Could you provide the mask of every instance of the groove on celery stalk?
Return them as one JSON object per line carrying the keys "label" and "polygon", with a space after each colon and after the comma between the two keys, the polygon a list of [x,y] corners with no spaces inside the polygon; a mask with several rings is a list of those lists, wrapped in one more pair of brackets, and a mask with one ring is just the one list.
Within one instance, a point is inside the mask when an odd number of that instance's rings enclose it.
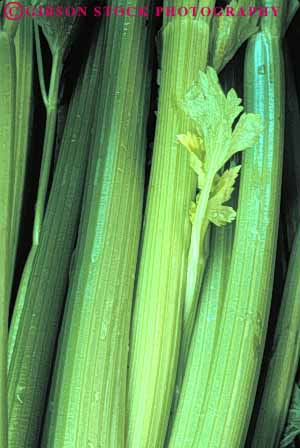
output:
{"label": "groove on celery stalk", "polygon": [[103,48],[99,45],[97,49],[94,42],[90,52],[84,75],[80,77],[70,107],[58,162],[55,171],[45,217],[40,235],[40,239],[28,277],[29,281],[25,292],[25,296],[17,315],[13,314],[9,343],[10,358],[8,375],[9,385],[8,391],[9,403],[9,446],[16,448],[23,446],[38,446],[49,380],[60,319],[64,303],[65,292],[68,280],[68,271],[76,237],[88,152],[94,105],[94,92],[101,75],[99,68],[99,54]]}
{"label": "groove on celery stalk", "polygon": [[0,255],[0,342],[0,444],[2,448],[7,448],[7,382],[6,378],[7,366],[7,347],[8,313],[13,265],[12,254],[12,240],[13,236],[11,230],[14,175],[14,146],[15,104],[16,70],[15,51],[14,42],[8,33],[4,31],[0,31],[0,138]]}
{"label": "groove on celery stalk", "polygon": [[251,447],[266,448],[277,447],[280,440],[280,436],[283,429],[286,418],[300,354],[300,335],[299,331],[300,323],[300,305],[299,301],[300,293],[300,228],[298,225],[298,230],[295,238],[289,263],[287,275],[276,327],[271,360],[268,366],[267,375],[264,385],[263,393]]}
{"label": "groove on celery stalk", "polygon": [[[103,69],[103,83],[99,85],[99,100],[97,104],[95,133],[87,178],[83,213],[80,228],[76,262],[72,276],[59,344],[59,349],[50,398],[52,406],[48,408],[42,443],[44,447],[101,446],[111,448],[124,447],[127,365],[130,317],[139,239],[141,226],[144,180],[144,169],[145,125],[147,106],[148,34],[144,20],[140,17],[133,18],[112,17],[104,22],[106,50],[101,65]],[[125,7],[136,3],[122,0],[121,5]],[[120,5],[120,1],[114,0],[110,6]]]}
{"label": "groove on celery stalk", "polygon": [[[243,168],[240,185],[238,210],[231,267],[220,325],[218,339],[215,344],[214,358],[210,367],[209,380],[203,399],[199,404],[201,418],[194,441],[196,446],[216,446],[223,448],[243,446],[254,400],[261,360],[273,280],[278,221],[282,164],[284,87],[282,70],[283,66],[281,48],[280,29],[281,21],[277,18],[263,17],[261,23],[262,31],[250,39],[247,50],[245,76],[245,101],[247,111],[256,112],[263,116],[266,125],[262,136],[257,145],[244,153],[242,164]],[[283,9],[284,0],[278,4]]]}
{"label": "groove on celery stalk", "polygon": [[[180,113],[177,103],[200,69],[206,68],[208,48],[209,26],[205,20],[194,20],[187,18],[176,18],[169,21],[162,31],[162,53],[160,90],[152,166],[146,208],[145,227],[138,278],[131,334],[131,347],[129,367],[128,404],[128,424],[127,447],[162,447],[165,436],[175,380],[182,315],[182,310],[190,232],[188,212],[195,188],[196,180],[187,163],[187,155],[181,151],[176,141],[176,135],[188,126],[187,119]],[[194,55],[194,48],[198,49],[197,59]]]}

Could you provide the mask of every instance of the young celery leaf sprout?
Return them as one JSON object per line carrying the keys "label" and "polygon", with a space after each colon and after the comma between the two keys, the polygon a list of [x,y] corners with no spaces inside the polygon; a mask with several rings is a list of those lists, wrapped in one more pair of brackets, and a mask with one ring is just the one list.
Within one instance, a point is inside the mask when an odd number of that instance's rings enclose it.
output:
{"label": "young celery leaf sprout", "polygon": [[176,136],[179,141],[189,152],[190,164],[197,177],[197,189],[196,200],[191,204],[190,215],[192,226],[191,239],[188,258],[187,283],[183,315],[183,330],[179,369],[184,367],[193,329],[197,304],[207,257],[208,247],[207,235],[210,223],[220,227],[235,220],[236,213],[232,207],[224,205],[230,198],[241,166],[238,165],[226,170],[220,176],[218,173],[232,156],[236,153],[250,147],[255,144],[262,130],[262,123],[259,115],[250,113],[243,113],[240,99],[233,88],[225,95],[220,85],[216,71],[208,66],[206,73],[200,71],[196,81],[186,95],[181,105],[184,112],[192,121],[195,127],[194,131]]}

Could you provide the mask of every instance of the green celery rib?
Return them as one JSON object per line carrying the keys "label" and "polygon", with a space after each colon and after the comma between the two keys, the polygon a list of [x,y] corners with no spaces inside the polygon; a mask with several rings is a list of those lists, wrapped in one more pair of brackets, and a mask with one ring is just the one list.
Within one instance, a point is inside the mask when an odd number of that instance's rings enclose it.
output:
{"label": "green celery rib", "polygon": [[200,296],[200,302],[186,368],[177,410],[171,427],[171,437],[168,446],[182,448],[194,447],[196,438],[200,421],[202,417],[198,403],[203,399],[208,381],[212,364],[215,346],[218,336],[219,326],[229,272],[234,232],[234,225],[229,225],[222,228],[212,227],[211,231],[210,252],[205,273],[204,280]]}
{"label": "green celery rib", "polygon": [[[218,308],[219,315],[222,308],[223,297],[225,292],[227,277],[227,271],[230,265],[230,259],[231,249],[234,232],[234,221],[227,229],[220,229],[215,236],[214,225],[212,228],[211,242],[208,243],[209,247],[212,243],[212,250],[214,254],[209,257],[208,265],[205,267],[203,284],[199,297],[199,311],[196,312],[200,315],[195,320],[195,325],[194,334],[197,334],[197,346],[200,350],[194,350],[193,361],[190,361],[190,365],[197,363],[198,367],[203,362],[208,365],[213,356],[214,348],[213,344],[206,343],[208,341],[213,342],[219,326],[211,324],[207,332],[201,332],[199,327],[203,326],[203,318],[206,323],[206,315],[210,315],[212,320],[216,320],[214,317],[216,308]],[[195,384],[203,380],[202,385],[207,380],[207,376],[202,378],[201,370],[198,371],[196,380],[192,375],[187,374],[185,388],[181,400],[181,406],[180,411],[176,412],[178,401],[181,396],[181,389],[186,367],[186,362],[179,358],[175,390],[173,398],[172,408],[169,421],[167,440],[169,440],[172,431],[172,444],[184,441],[187,443],[187,439],[186,435],[189,434],[188,440],[193,440],[193,432],[197,430],[199,417],[197,413],[198,406],[197,405],[200,395],[196,393]],[[234,85],[235,89],[240,83],[237,77],[236,63],[228,65],[223,73],[223,87],[225,92],[228,92]],[[181,411],[186,408],[195,410],[192,418],[184,421],[185,415],[190,415],[189,412]],[[231,204],[236,210],[236,200],[237,194],[235,189]],[[174,420],[176,415],[176,425],[173,430]],[[209,374],[209,370],[204,370],[204,374]],[[186,354],[186,358],[188,358],[190,347]],[[211,293],[215,294],[215,297],[210,297]],[[219,275],[223,271],[223,276]],[[201,393],[205,390],[204,386]],[[205,351],[202,347],[206,347]]]}
{"label": "green celery rib", "polygon": [[[200,69],[206,68],[208,53],[209,25],[205,20],[195,20],[188,17],[171,19],[164,27],[162,33],[162,54],[160,91],[155,139],[151,173],[146,210],[145,225],[132,326],[129,369],[128,412],[128,427],[127,444],[128,448],[162,447],[166,433],[175,379],[182,324],[183,301],[185,296],[187,261],[191,229],[189,218],[189,208],[196,186],[196,178],[190,168],[187,155],[176,141],[176,135],[189,130],[189,124],[179,109],[178,104]],[[195,57],[195,47],[198,51]]]}
{"label": "green celery rib", "polygon": [[[87,178],[84,207],[80,229],[76,261],[72,276],[59,344],[58,354],[42,442],[43,447],[71,448],[78,447],[124,447],[127,367],[130,318],[141,224],[144,187],[145,127],[147,114],[148,78],[148,57],[147,30],[143,17],[110,17],[104,23],[106,51],[101,63],[103,70],[103,81],[99,88],[99,101],[97,105],[95,135]],[[134,6],[142,3],[115,1],[110,5]]]}
{"label": "green celery rib", "polygon": [[266,380],[264,386],[262,399],[251,446],[259,448],[268,448],[277,447],[280,440],[281,433],[284,427],[298,363],[300,351],[300,335],[299,331],[300,323],[300,305],[299,301],[300,293],[300,229],[299,226],[294,242],[292,252],[289,263],[288,271],[275,333],[271,359],[268,368]]}
{"label": "green celery rib", "polygon": [[[40,238],[40,234],[45,212],[46,196],[49,180],[53,149],[55,141],[55,136],[58,102],[58,97],[61,77],[63,66],[63,59],[64,53],[63,49],[58,49],[53,55],[49,91],[46,104],[46,124],[43,148],[43,153],[37,198],[35,210],[33,233],[33,250],[38,246]],[[38,64],[41,65],[42,61],[38,58]]]}
{"label": "green celery rib", "polygon": [[40,233],[40,240],[33,258],[24,297],[20,296],[21,306],[17,306],[12,321],[9,342],[8,397],[9,407],[9,447],[16,448],[24,446],[34,447],[38,445],[54,353],[60,318],[62,312],[70,262],[76,237],[86,165],[88,159],[89,139],[93,116],[94,92],[98,82],[100,70],[97,64],[101,47],[96,50],[94,46],[90,52],[84,76],[80,78],[69,111],[68,118],[43,224]]}
{"label": "green celery rib", "polygon": [[33,82],[32,78],[33,62],[33,39],[32,18],[25,18],[21,20],[14,40],[16,48],[17,79],[16,102],[16,114],[14,164],[15,169],[14,184],[13,207],[12,229],[13,245],[13,257],[15,258],[17,248],[23,199],[24,182],[27,163],[27,156],[29,145],[30,126],[32,111],[31,103]]}
{"label": "green celery rib", "polygon": [[[45,213],[46,199],[46,195],[49,185],[49,180],[53,149],[55,141],[55,137],[57,114],[58,104],[57,106],[61,75],[63,67],[63,59],[64,51],[63,47],[52,54],[52,62],[49,91],[48,96],[45,91],[42,69],[43,60],[41,56],[39,38],[36,41],[38,66],[41,89],[43,93],[43,98],[46,109],[46,123],[43,147],[43,153],[39,181],[33,228],[33,240],[31,249],[26,262],[18,289],[18,295],[15,306],[14,313],[14,323],[10,330],[10,338],[11,342],[8,348],[8,365],[10,362],[14,344],[12,341],[16,339],[16,334],[18,330],[18,322],[23,312],[24,303],[26,299],[27,290],[33,266],[34,259],[39,245],[41,229]],[[18,223],[18,219],[16,207],[15,206],[12,225],[14,232]],[[17,190],[19,186],[19,175],[22,171],[17,168],[15,189]],[[16,236],[13,235],[13,258],[15,257],[16,247]],[[18,199],[14,196],[14,205],[18,206]]]}
{"label": "green celery rib", "polygon": [[[246,111],[258,113],[263,117],[265,125],[263,135],[255,147],[245,151],[243,158],[236,227],[229,279],[226,292],[215,350],[214,358],[210,366],[209,380],[202,403],[198,403],[202,417],[195,440],[195,446],[206,446],[222,448],[233,448],[243,446],[252,410],[261,362],[272,290],[276,249],[282,168],[284,117],[284,82],[281,40],[281,31],[282,20],[269,16],[261,20],[261,31],[251,38],[247,48],[245,66],[245,95]],[[279,1],[275,4],[284,10],[284,1]]]}
{"label": "green celery rib", "polygon": [[0,338],[1,342],[0,347],[0,444],[2,448],[7,448],[7,383],[6,377],[7,367],[7,343],[8,321],[8,311],[10,296],[12,269],[13,267],[12,250],[12,237],[11,230],[14,177],[14,149],[15,101],[16,73],[15,47],[13,41],[9,34],[4,31],[0,31],[0,255]]}
{"label": "green celery rib", "polygon": [[300,111],[295,82],[292,64],[287,46],[286,44],[284,53],[285,59],[287,92],[286,103],[286,124],[285,135],[284,168],[283,175],[282,202],[283,218],[284,222],[288,252],[290,253],[298,225],[300,221],[300,156],[299,152],[300,130]]}

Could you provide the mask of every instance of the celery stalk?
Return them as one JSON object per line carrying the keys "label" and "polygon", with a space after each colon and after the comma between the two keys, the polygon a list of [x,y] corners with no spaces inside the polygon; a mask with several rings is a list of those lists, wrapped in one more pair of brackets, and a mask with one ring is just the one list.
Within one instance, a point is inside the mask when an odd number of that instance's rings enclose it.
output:
{"label": "celery stalk", "polygon": [[23,196],[25,176],[27,165],[27,157],[29,146],[29,140],[32,112],[31,103],[32,99],[33,87],[32,70],[33,72],[33,38],[32,19],[26,17],[19,24],[16,35],[14,39],[16,50],[17,79],[16,102],[15,148],[14,152],[15,165],[13,205],[12,232],[13,238],[13,258],[15,258],[18,242],[23,201]]}
{"label": "celery stalk", "polygon": [[[204,393],[209,377],[209,373],[214,351],[214,346],[218,336],[218,326],[222,312],[223,304],[228,278],[231,256],[232,245],[234,233],[234,225],[229,225],[222,228],[213,228],[211,232],[210,248],[206,271],[201,292],[199,308],[197,314],[193,336],[187,362],[182,388],[180,391],[179,401],[175,416],[171,416],[174,424],[170,427],[171,437],[168,447],[188,447],[193,445],[198,429],[199,423],[201,416],[198,405]],[[174,392],[179,394],[179,390]]]}
{"label": "celery stalk", "polygon": [[[58,108],[58,98],[65,54],[66,54],[70,40],[76,28],[76,17],[60,16],[49,17],[45,15],[40,16],[36,15],[34,25],[37,56],[37,62],[40,87],[44,104],[46,109],[46,122],[43,145],[42,158],[33,227],[33,237],[32,246],[25,265],[18,291],[18,295],[14,315],[14,327],[11,332],[17,332],[18,320],[23,308],[34,259],[36,254],[40,239],[40,234],[45,212],[47,192],[49,188],[49,181],[51,164],[53,156]],[[52,55],[52,62],[49,87],[48,93],[46,90],[43,68],[43,62],[40,42],[39,25],[47,41]],[[33,6],[46,6],[45,0],[33,0]],[[15,33],[16,27],[11,28],[8,24],[8,29]],[[56,6],[59,0],[54,0],[51,6]],[[13,220],[17,222],[17,218]],[[12,351],[12,344],[10,348]]]}
{"label": "celery stalk", "polygon": [[285,141],[284,164],[285,168],[283,172],[282,205],[284,228],[286,235],[287,249],[290,254],[298,224],[300,221],[300,161],[299,152],[300,130],[300,111],[295,82],[292,64],[287,45],[285,51],[286,81],[287,88],[286,109],[286,119],[287,125],[285,131]]}
{"label": "celery stalk", "polygon": [[[184,306],[182,342],[177,377],[180,386],[180,374],[184,369],[187,357],[197,305],[197,299],[200,293],[201,281],[204,270],[203,254],[205,249],[204,239],[210,222],[218,226],[232,222],[236,214],[232,207],[223,204],[230,199],[234,186],[235,181],[240,169],[240,165],[234,166],[219,175],[219,171],[226,162],[237,152],[241,151],[255,143],[261,130],[261,122],[260,117],[254,114],[241,114],[243,107],[239,105],[241,101],[233,89],[225,95],[220,87],[216,73],[212,68],[208,68],[206,74],[200,72],[198,80],[187,94],[184,103],[184,109],[193,121],[199,137],[179,136],[181,141],[191,151],[191,165],[198,176],[198,187],[200,191],[192,208],[192,235],[189,256],[192,252],[192,256],[189,260],[187,275],[187,288]],[[214,123],[218,123],[217,128]]]}
{"label": "celery stalk", "polygon": [[300,306],[299,302],[300,290],[300,271],[299,267],[300,251],[300,230],[298,227],[298,231],[294,241],[293,248],[289,263],[287,276],[276,327],[270,362],[268,366],[266,379],[264,385],[263,393],[258,416],[256,422],[254,435],[251,446],[259,448],[270,448],[278,445],[288,411],[288,407],[291,395],[300,353],[300,336],[299,332],[300,320]]}
{"label": "celery stalk", "polygon": [[16,73],[15,47],[12,38],[7,32],[0,30],[0,139],[0,254],[0,340],[1,340],[0,349],[0,444],[2,448],[7,448],[7,373],[7,343],[8,321],[8,313],[10,297],[13,264],[12,249],[12,244],[13,236],[11,231],[12,215],[13,188],[14,184],[14,153],[15,135],[14,131],[16,107],[15,103]]}
{"label": "celery stalk", "polygon": [[[77,249],[77,253],[64,316],[53,380],[42,443],[44,447],[71,447],[78,446],[92,447],[101,446],[114,448],[124,446],[125,438],[127,365],[130,317],[142,215],[144,185],[145,127],[147,114],[148,42],[148,31],[142,17],[110,17],[104,24],[106,50],[101,63],[103,70],[103,80],[99,87],[99,99],[96,110],[96,124],[86,185],[84,205]],[[124,8],[141,4],[130,1],[114,1],[110,5],[114,7],[121,4]]]}
{"label": "celery stalk", "polygon": [[36,248],[24,293],[24,299],[13,315],[9,343],[8,395],[9,405],[9,447],[38,446],[52,363],[54,356],[59,323],[63,308],[70,263],[76,237],[86,165],[88,158],[89,141],[93,117],[94,91],[98,83],[100,74],[99,68],[94,58],[98,61],[99,57],[95,57],[95,51],[99,53],[101,47],[97,50],[93,47],[90,52],[85,75],[80,79],[69,109],[68,119],[55,172],[45,216],[39,235],[39,243]]}
{"label": "celery stalk", "polygon": [[[243,446],[251,414],[262,356],[272,289],[278,225],[282,161],[284,115],[283,111],[284,103],[283,63],[281,47],[282,19],[267,16],[261,20],[261,32],[250,39],[247,50],[245,66],[245,93],[246,111],[258,112],[264,119],[265,129],[258,143],[252,148],[247,150],[243,156],[236,228],[230,272],[215,349],[214,358],[210,366],[209,381],[202,401],[198,403],[201,417],[195,442],[199,446],[238,447]],[[283,9],[283,1],[277,4]]]}
{"label": "celery stalk", "polygon": [[[169,19],[162,31],[162,48],[161,77],[157,121],[151,172],[147,201],[145,223],[132,326],[129,371],[128,412],[128,424],[127,447],[161,447],[166,433],[175,380],[182,321],[183,304],[185,292],[187,263],[191,229],[189,218],[189,208],[196,186],[196,177],[189,167],[187,156],[176,141],[176,135],[188,128],[189,121],[179,109],[178,103],[200,70],[206,68],[208,53],[209,25],[206,20],[186,18]],[[197,47],[197,57],[194,56]]]}

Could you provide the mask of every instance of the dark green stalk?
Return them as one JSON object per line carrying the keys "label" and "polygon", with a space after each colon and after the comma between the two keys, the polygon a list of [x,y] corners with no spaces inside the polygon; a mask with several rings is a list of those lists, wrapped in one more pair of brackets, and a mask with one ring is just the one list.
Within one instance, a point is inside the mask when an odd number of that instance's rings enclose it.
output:
{"label": "dark green stalk", "polygon": [[287,46],[286,44],[285,49],[286,83],[287,87],[286,110],[285,108],[286,116],[285,143],[283,181],[282,196],[282,209],[284,228],[288,253],[291,251],[297,228],[300,221],[300,155],[299,151],[300,131],[300,111],[292,64]]}
{"label": "dark green stalk", "polygon": [[12,221],[12,212],[14,180],[14,154],[15,134],[14,130],[16,109],[15,97],[16,85],[16,70],[15,47],[11,36],[6,31],[0,31],[0,254],[0,342],[0,444],[2,448],[7,448],[7,343],[8,321],[8,313],[10,297],[13,262],[12,252],[13,250],[12,242],[13,238],[11,229]]}
{"label": "dark green stalk", "polygon": [[13,208],[12,230],[13,244],[13,258],[15,259],[18,243],[20,227],[20,222],[23,203],[23,197],[25,176],[27,165],[27,156],[29,148],[29,141],[31,124],[32,112],[33,78],[32,80],[33,62],[33,35],[32,22],[31,18],[24,18],[20,23],[14,40],[16,48],[17,80],[16,99],[16,109],[15,142],[14,157],[15,161],[14,166],[15,170],[14,183]]}
{"label": "dark green stalk", "polygon": [[[47,393],[61,315],[63,308],[71,258],[76,238],[82,193],[89,150],[89,142],[93,117],[94,99],[94,92],[99,80],[100,72],[97,62],[101,48],[96,50],[94,45],[90,52],[85,75],[80,78],[71,103],[58,161],[53,180],[46,212],[41,229],[36,228],[36,243],[34,256],[30,255],[30,268],[27,272],[27,284],[21,283],[19,301],[22,297],[22,303],[18,304],[12,320],[9,344],[9,368],[8,372],[9,386],[8,392],[9,402],[9,447],[16,448],[24,446],[39,447],[39,440]],[[52,142],[55,105],[49,101],[49,134]],[[38,217],[42,218],[42,213],[44,198],[42,193]],[[56,75],[50,90],[56,92],[58,79]],[[58,57],[55,64],[59,64]]]}
{"label": "dark green stalk", "polygon": [[256,448],[268,448],[277,447],[279,442],[286,418],[300,354],[300,335],[299,331],[300,323],[300,305],[299,301],[300,293],[300,227],[294,241],[292,253],[290,259],[285,285],[275,332],[271,358],[268,369],[258,416],[256,422],[254,436],[252,442],[251,447]]}

